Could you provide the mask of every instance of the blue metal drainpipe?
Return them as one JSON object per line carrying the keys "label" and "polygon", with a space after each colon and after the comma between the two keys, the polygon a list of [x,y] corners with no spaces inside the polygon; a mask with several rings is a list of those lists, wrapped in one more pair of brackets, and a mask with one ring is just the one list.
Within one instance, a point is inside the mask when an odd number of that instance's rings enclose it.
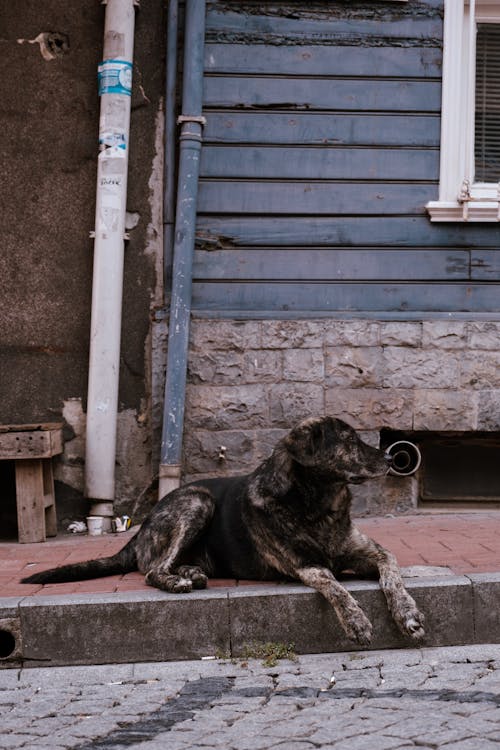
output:
{"label": "blue metal drainpipe", "polygon": [[166,379],[161,454],[161,461],[159,469],[159,491],[160,497],[180,485],[182,444],[191,303],[192,269],[194,249],[198,183],[203,124],[202,109],[206,0],[186,0],[182,105],[179,157],[179,167],[174,239],[173,261]]}
{"label": "blue metal drainpipe", "polygon": [[167,38],[166,80],[165,93],[165,111],[164,126],[165,130],[164,165],[163,233],[163,243],[165,304],[169,302],[172,258],[174,239],[175,199],[175,149],[176,127],[175,117],[177,72],[178,5],[178,0],[169,0],[168,5]]}

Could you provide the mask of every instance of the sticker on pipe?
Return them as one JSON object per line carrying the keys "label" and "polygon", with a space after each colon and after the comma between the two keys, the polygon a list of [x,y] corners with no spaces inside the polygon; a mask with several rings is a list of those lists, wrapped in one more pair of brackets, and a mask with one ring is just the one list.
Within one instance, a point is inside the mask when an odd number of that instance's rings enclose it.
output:
{"label": "sticker on pipe", "polygon": [[99,96],[106,94],[119,94],[131,96],[132,86],[132,63],[120,60],[108,59],[99,64],[98,69],[98,74]]}
{"label": "sticker on pipe", "polygon": [[98,212],[98,231],[105,231],[113,233],[119,231],[120,226],[121,204],[121,195],[123,183],[122,175],[101,175],[99,178],[100,196],[101,200]]}
{"label": "sticker on pipe", "polygon": [[99,136],[99,144],[107,148],[115,148],[124,151],[126,150],[126,139],[124,131],[109,129],[101,132]]}

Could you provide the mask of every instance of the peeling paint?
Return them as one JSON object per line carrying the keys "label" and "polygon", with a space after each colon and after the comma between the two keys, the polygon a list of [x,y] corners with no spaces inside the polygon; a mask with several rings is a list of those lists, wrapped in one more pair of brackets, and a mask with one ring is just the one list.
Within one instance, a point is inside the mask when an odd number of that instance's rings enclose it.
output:
{"label": "peeling paint", "polygon": [[151,219],[148,225],[146,235],[145,255],[152,259],[155,273],[155,285],[152,291],[152,306],[159,307],[163,302],[163,179],[163,143],[164,129],[163,108],[160,104],[155,121],[155,150],[151,166],[150,176],[148,182]]}
{"label": "peeling paint", "polygon": [[69,52],[70,47],[68,35],[62,32],[41,32],[38,36],[33,39],[25,39],[21,38],[17,39],[17,44],[39,44],[41,54],[44,60],[49,61],[57,58]]}
{"label": "peeling paint", "polygon": [[54,471],[55,479],[71,487],[82,494],[84,490],[84,464],[85,448],[86,416],[83,410],[81,398],[70,398],[64,402],[62,413],[63,419],[72,429],[74,436],[72,440],[65,440],[63,453],[59,460],[55,462]]}
{"label": "peeling paint", "polygon": [[208,43],[216,43],[285,46],[304,46],[365,47],[438,48],[442,48],[442,39],[437,37],[416,38],[408,37],[397,37],[353,34],[347,35],[337,35],[333,33],[322,35],[294,37],[287,37],[279,34],[267,33],[244,33],[224,31],[209,31],[206,38]]}
{"label": "peeling paint", "polygon": [[[129,512],[138,495],[151,483],[151,456],[149,448],[149,426],[145,405],[143,404],[139,413],[131,408],[118,413],[116,461],[116,488],[115,509],[117,513]],[[64,450],[58,461],[54,462],[54,471],[55,479],[82,494],[84,493],[84,478],[86,415],[83,410],[81,398],[70,398],[64,402],[62,416],[74,433],[74,437],[64,442]]]}

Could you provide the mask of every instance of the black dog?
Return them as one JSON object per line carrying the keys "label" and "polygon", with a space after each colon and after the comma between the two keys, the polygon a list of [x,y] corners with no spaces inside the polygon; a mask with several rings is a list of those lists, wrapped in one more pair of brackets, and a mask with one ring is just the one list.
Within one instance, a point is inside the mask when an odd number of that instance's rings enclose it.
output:
{"label": "black dog", "polygon": [[194,588],[206,588],[207,576],[260,580],[271,580],[284,577],[301,581],[317,590],[331,603],[347,636],[362,645],[370,643],[372,625],[354,599],[334,576],[347,569],[361,576],[378,576],[393,619],[402,633],[418,640],[424,635],[422,615],[404,586],[395,556],[362,534],[351,524],[349,483],[358,483],[388,473],[390,461],[383,452],[364,443],[348,424],[331,416],[303,421],[278,442],[271,456],[250,475],[198,481],[171,492],[157,504],[138,532],[121,551],[111,557],[63,566],[22,579],[26,583],[53,583],[86,579],[138,570],[143,573],[148,584],[169,592],[188,592]]}

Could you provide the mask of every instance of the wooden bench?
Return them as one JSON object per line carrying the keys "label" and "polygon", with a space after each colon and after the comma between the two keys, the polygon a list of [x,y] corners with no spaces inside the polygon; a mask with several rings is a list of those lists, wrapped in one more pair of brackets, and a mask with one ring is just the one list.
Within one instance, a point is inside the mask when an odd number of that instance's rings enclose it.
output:
{"label": "wooden bench", "polygon": [[57,422],[47,424],[13,425],[0,425],[0,460],[15,461],[16,498],[18,527],[18,540],[22,543],[42,542],[46,540],[46,536],[55,536],[57,532],[57,525],[52,462],[52,457],[63,452],[62,425]]}

